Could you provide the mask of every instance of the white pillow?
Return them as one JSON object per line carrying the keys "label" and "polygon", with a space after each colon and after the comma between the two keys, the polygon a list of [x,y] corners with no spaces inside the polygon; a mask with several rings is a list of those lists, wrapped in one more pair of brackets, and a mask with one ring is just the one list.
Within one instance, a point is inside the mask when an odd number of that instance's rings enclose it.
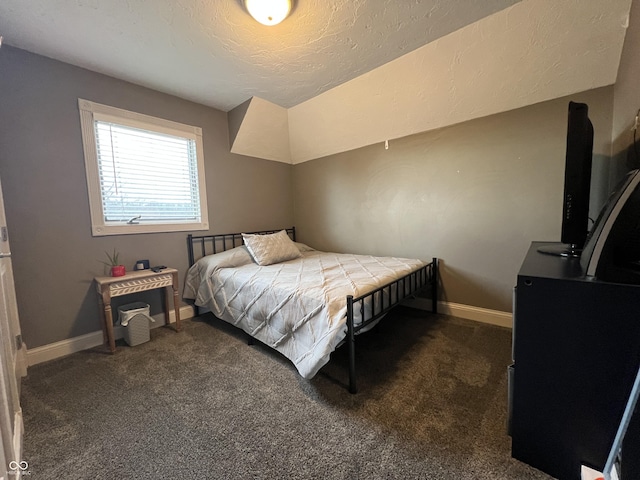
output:
{"label": "white pillow", "polygon": [[303,243],[298,242],[294,242],[295,245],[297,246],[301,253],[315,251],[315,249]]}
{"label": "white pillow", "polygon": [[269,265],[301,257],[300,250],[290,238],[285,230],[272,234],[267,234],[263,235],[257,234],[242,234],[244,242],[255,262],[262,266]]}

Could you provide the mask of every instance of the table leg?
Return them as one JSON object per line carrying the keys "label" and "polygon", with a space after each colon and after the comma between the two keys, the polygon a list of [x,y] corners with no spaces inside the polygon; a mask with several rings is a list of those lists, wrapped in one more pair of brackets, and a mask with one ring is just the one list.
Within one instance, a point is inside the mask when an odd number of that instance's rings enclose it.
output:
{"label": "table leg", "polygon": [[178,290],[176,286],[174,284],[173,289],[173,298],[175,314],[176,326],[176,331],[179,332],[180,330],[180,311],[179,305]]}
{"label": "table leg", "polygon": [[[176,332],[180,332],[180,320],[179,305],[178,290],[179,286],[178,273],[173,271],[172,276],[173,303],[174,307],[175,319],[176,324],[175,327]],[[169,310],[169,305],[167,300],[167,313]]]}
{"label": "table leg", "polygon": [[112,353],[116,353],[116,341],[113,335],[113,317],[111,314],[111,296],[108,291],[106,292],[102,292],[102,297],[101,299],[104,306],[104,323],[105,329],[107,333],[107,339],[109,342],[109,349]]}
{"label": "table leg", "polygon": [[105,323],[110,352],[115,354],[115,341],[114,337],[113,324],[111,304],[105,303],[104,305]]}
{"label": "table leg", "polygon": [[167,291],[167,287],[162,289],[164,303],[165,321],[165,326],[170,326],[170,317],[169,300],[169,296]]}
{"label": "table leg", "polygon": [[99,293],[98,295],[99,313],[101,324],[103,335],[103,344],[107,345],[108,341],[108,335],[107,333],[105,309],[101,294]]}
{"label": "table leg", "polygon": [[103,334],[105,343],[108,343],[109,349],[112,354],[115,353],[115,343],[113,327],[112,311],[110,303],[111,299],[110,291],[108,285],[105,289],[103,285],[102,290],[99,290],[99,301],[102,319],[103,319]]}

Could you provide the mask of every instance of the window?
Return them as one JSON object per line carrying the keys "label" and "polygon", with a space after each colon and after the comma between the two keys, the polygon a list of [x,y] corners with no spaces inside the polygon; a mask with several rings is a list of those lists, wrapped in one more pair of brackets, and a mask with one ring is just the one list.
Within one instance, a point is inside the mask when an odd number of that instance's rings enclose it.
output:
{"label": "window", "polygon": [[96,236],[141,233],[208,230],[208,220],[203,157],[202,134],[200,128],[135,113],[79,99],[79,104],[92,225],[92,234]]}

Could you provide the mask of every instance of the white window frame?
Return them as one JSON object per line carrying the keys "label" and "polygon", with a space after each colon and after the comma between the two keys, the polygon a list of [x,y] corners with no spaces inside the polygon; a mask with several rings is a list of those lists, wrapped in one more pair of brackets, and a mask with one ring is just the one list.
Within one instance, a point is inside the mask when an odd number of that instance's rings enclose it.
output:
{"label": "white window frame", "polygon": [[[209,230],[208,219],[202,135],[201,128],[154,117],[100,104],[86,100],[78,99],[81,124],[84,154],[93,236],[151,233],[163,233],[185,231]],[[158,222],[123,224],[106,223],[104,220],[94,125],[95,119],[111,121],[118,124],[195,140],[196,147],[200,209],[201,216],[199,222]]]}

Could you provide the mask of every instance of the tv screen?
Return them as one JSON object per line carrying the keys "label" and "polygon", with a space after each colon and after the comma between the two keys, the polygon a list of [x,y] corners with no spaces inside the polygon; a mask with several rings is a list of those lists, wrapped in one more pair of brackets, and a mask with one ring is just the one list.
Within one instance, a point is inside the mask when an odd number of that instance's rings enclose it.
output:
{"label": "tv screen", "polygon": [[586,276],[600,280],[624,283],[640,283],[640,170],[633,170],[626,175],[610,196],[600,213],[590,232],[580,258],[580,262]]}
{"label": "tv screen", "polygon": [[539,248],[541,252],[565,256],[579,256],[587,237],[589,230],[589,208],[593,144],[594,130],[588,115],[588,106],[583,103],[569,102],[568,111],[565,163],[563,203],[561,230],[561,246],[547,246]]}

